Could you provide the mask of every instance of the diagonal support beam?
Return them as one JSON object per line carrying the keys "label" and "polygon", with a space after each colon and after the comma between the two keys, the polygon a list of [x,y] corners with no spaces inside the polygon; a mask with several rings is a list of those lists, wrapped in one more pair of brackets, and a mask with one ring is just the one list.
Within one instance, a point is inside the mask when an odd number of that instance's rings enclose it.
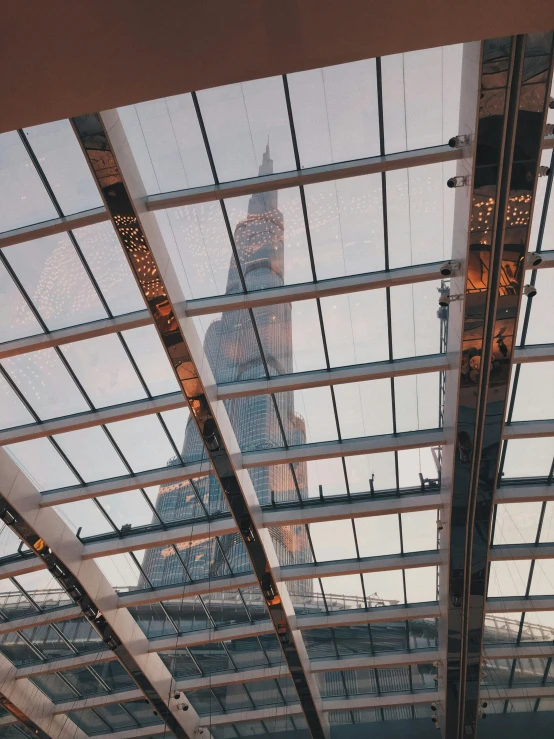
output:
{"label": "diagonal support beam", "polygon": [[550,89],[552,45],[552,33],[484,41],[480,64],[480,102],[476,141],[476,162],[471,178],[472,215],[467,282],[456,291],[464,317],[463,338],[464,345],[463,370],[458,390],[457,445],[453,466],[453,487],[448,606],[448,661],[446,680],[446,736],[450,739],[475,737],[477,728],[490,525],[513,355],[534,195]]}
{"label": "diagonal support beam", "polygon": [[41,495],[5,451],[0,449],[0,516],[32,550],[37,552],[50,571],[110,649],[113,657],[117,658],[166,725],[178,739],[189,739],[198,725],[198,718],[194,709],[184,715],[166,702],[172,683],[172,677],[159,658],[148,657],[148,641],[127,609],[119,608],[117,595],[94,561],[83,561],[83,546],[54,510],[40,508]]}
{"label": "diagonal support beam", "polygon": [[305,671],[306,655],[301,640],[290,627],[289,618],[293,610],[285,586],[279,592],[271,573],[276,557],[270,537],[257,530],[252,519],[253,512],[259,506],[251,479],[235,466],[235,460],[240,451],[224,404],[209,397],[207,390],[216,384],[205,357],[193,321],[176,312],[175,305],[183,300],[182,292],[153,213],[148,213],[145,204],[146,193],[128,144],[123,127],[116,111],[110,111],[99,116],[95,114],[72,119],[74,128],[111,216],[115,229],[155,323],[183,393],[191,409],[191,417],[196,425],[239,531],[253,569],[262,588],[275,632],[278,636],[313,739],[324,739],[325,723],[317,709],[319,694],[317,685]]}

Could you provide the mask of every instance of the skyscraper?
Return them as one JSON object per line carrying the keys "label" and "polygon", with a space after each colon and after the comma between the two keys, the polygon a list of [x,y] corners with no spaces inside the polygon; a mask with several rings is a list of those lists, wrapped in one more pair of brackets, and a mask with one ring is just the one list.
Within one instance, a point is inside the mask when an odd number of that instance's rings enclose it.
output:
{"label": "skyscraper", "polygon": [[[218,384],[293,372],[291,304],[285,303],[256,309],[254,323],[248,310],[228,311],[209,325],[204,342],[204,350]],[[249,291],[281,286],[285,283],[284,218],[278,207],[278,192],[274,191],[250,196],[246,217],[236,225],[234,236],[240,267],[232,257],[228,273],[226,294],[241,293],[245,284]],[[183,581],[183,568],[194,580],[220,576],[249,569],[248,558],[240,536],[236,534],[193,544],[183,542],[176,547],[150,549],[145,556],[142,568],[154,586]],[[242,451],[276,447],[287,446],[305,443],[305,421],[295,412],[293,391],[274,396],[266,395],[226,400],[227,410]],[[196,480],[160,487],[155,509],[167,523],[225,510],[226,505],[216,479],[210,478]],[[292,469],[284,465],[252,469],[250,474],[261,503],[270,503],[272,492],[278,497],[307,497],[306,464],[298,464]],[[309,561],[308,539],[303,527],[290,527],[271,531],[281,565]],[[182,455],[184,462],[198,461],[204,456],[203,446],[193,420],[188,420]],[[273,167],[268,142],[259,171],[260,176],[272,173]],[[311,592],[311,581],[300,581],[295,592]]]}

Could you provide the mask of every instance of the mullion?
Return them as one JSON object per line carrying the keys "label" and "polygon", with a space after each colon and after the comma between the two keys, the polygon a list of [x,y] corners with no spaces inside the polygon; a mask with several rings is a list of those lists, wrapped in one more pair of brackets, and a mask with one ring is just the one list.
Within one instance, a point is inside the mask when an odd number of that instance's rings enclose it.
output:
{"label": "mullion", "polygon": [[223,714],[227,713],[226,709],[220,701],[217,696],[214,692],[212,688],[209,688],[210,693],[213,698],[215,703],[219,706]]}
{"label": "mullion", "polygon": [[224,641],[220,642],[220,643],[236,674],[239,671],[235,662],[230,653],[228,648],[225,643]]}
{"label": "mullion", "polygon": [[121,710],[128,715],[131,720],[135,723],[137,728],[141,728],[141,726],[137,719],[135,719],[133,715],[129,712],[124,703],[118,703],[117,705],[120,709]]}
{"label": "mullion", "polygon": [[102,688],[109,694],[113,693],[118,691],[111,688],[101,677],[94,668],[94,666],[88,665],[86,668],[90,675],[91,674]]}
{"label": "mullion", "polygon": [[535,545],[538,545],[540,542],[540,538],[542,531],[543,523],[546,510],[547,501],[543,501],[539,518],[535,540]]}
{"label": "mullion", "polygon": [[550,168],[547,180],[543,205],[537,238],[537,245],[535,251],[542,251],[542,246],[548,213],[551,197],[554,175],[554,149],[551,155]]}
{"label": "mullion", "polygon": [[203,598],[199,595],[198,594],[198,598],[207,617],[211,623],[215,631],[217,629],[217,625],[214,619],[209,610],[204,602]]}
{"label": "mullion", "polygon": [[101,723],[105,725],[108,730],[108,733],[113,733],[114,729],[110,723],[99,715],[97,711],[98,710],[93,707],[89,709],[93,714]]}
{"label": "mullion", "polygon": [[133,550],[129,551],[129,555],[133,561],[137,568],[139,572],[144,578],[150,587],[150,588],[155,589],[151,581],[144,571],[137,558]]}
{"label": "mullion", "polygon": [[71,471],[77,479],[80,485],[85,486],[86,484],[84,479],[59,445],[52,435],[47,437],[47,439],[56,450]]}
{"label": "mullion", "polygon": [[[22,631],[16,631],[17,634],[23,641],[36,655],[40,660],[44,662],[48,662],[47,658],[44,654],[41,649],[34,644],[33,643],[30,638],[25,635]],[[39,626],[34,628],[40,628]]]}
{"label": "mullion", "polygon": [[70,641],[63,633],[58,626],[57,623],[52,623],[50,625],[60,638],[66,645],[75,655],[79,655],[79,651]]}
{"label": "mullion", "polygon": [[232,577],[234,574],[230,564],[227,556],[221,543],[220,538],[219,536],[215,536],[216,543],[221,554],[224,560],[230,574],[231,574]]}
{"label": "mullion", "polygon": [[267,654],[267,652],[263,645],[259,636],[256,639],[257,643],[265,658],[268,666],[271,666],[271,662]]}
{"label": "mullion", "polygon": [[81,699],[85,696],[74,686],[71,683],[65,676],[63,671],[59,671],[54,673],[71,691],[77,698]]}
{"label": "mullion", "polygon": [[[402,526],[401,513],[398,514],[399,535],[400,541],[401,555],[404,555],[403,533]],[[407,606],[408,601],[407,600],[407,592],[406,583],[405,570],[403,567],[401,571],[402,573],[402,577],[404,598],[404,602]]]}
{"label": "mullion", "polygon": [[158,513],[158,512],[143,488],[140,488],[140,492],[154,516],[157,520],[159,525],[164,529],[167,529],[165,524]]}
{"label": "mullion", "polygon": [[167,620],[168,620],[174,629],[176,634],[180,633],[179,629],[174,619],[170,614],[163,602],[161,599],[158,603]]}
{"label": "mullion", "polygon": [[210,514],[204,503],[196,485],[196,484],[192,478],[188,482],[192,488],[195,495],[208,521],[211,519]]}
{"label": "mullion", "polygon": [[197,669],[201,677],[205,677],[207,675],[206,674],[199,663],[189,647],[186,647],[184,651],[188,654],[189,658],[190,658]]}
{"label": "mullion", "polygon": [[125,456],[116,442],[111,433],[105,425],[102,425],[101,428],[111,445],[130,475],[134,474],[134,471],[128,462]]}
{"label": "mullion", "polygon": [[294,463],[289,463],[289,467],[293,481],[296,493],[301,507],[303,506],[303,499],[301,495],[294,465]]}
{"label": "mullion", "polygon": [[181,557],[179,552],[175,544],[172,544],[171,546],[176,556],[191,584],[195,582],[194,581],[190,574],[190,573],[187,566],[184,561]]}
{"label": "mullion", "polygon": [[47,326],[33,302],[13,269],[7,259],[1,248],[0,251],[0,262],[4,267],[15,285],[18,289],[24,301],[42,329],[43,333],[48,334],[50,332]]}
{"label": "mullion", "polygon": [[254,620],[252,615],[250,612],[245,599],[242,593],[240,588],[238,588],[237,591],[240,599],[242,603],[249,621],[250,623],[254,623]]}
{"label": "mullion", "polygon": [[113,521],[107,512],[96,497],[91,498],[91,499],[95,505],[116,533],[121,534],[118,528]]}

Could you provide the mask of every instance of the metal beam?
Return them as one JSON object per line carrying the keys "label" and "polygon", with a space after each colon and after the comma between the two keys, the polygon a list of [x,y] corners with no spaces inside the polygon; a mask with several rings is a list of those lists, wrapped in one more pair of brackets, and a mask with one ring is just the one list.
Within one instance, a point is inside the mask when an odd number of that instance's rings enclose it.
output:
{"label": "metal beam", "polygon": [[18,576],[39,571],[45,568],[44,564],[38,557],[32,556],[25,556],[3,563],[0,567],[0,579]]}
{"label": "metal beam", "polygon": [[554,658],[554,644],[552,643],[538,645],[522,643],[517,645],[507,645],[503,646],[487,645],[484,648],[484,653],[487,659],[495,660],[506,659],[523,659],[546,658]]}
{"label": "metal beam", "polygon": [[217,390],[218,399],[227,400],[232,398],[256,396],[265,394],[298,390],[331,385],[341,384],[435,372],[445,371],[450,368],[450,363],[447,355],[434,355],[430,356],[364,364],[327,370],[320,370],[275,376],[268,379],[257,379],[240,381],[218,385]]}
{"label": "metal beam", "polygon": [[59,504],[118,493],[150,486],[167,485],[189,479],[197,479],[210,473],[209,461],[197,463],[192,463],[180,466],[172,465],[163,469],[123,476],[82,486],[74,486],[46,492],[41,495],[40,506],[44,508],[55,506]]}
{"label": "metal beam", "polygon": [[174,393],[147,399],[134,401],[120,405],[77,414],[39,423],[34,423],[0,432],[0,446],[16,443],[96,426],[180,408],[186,406],[181,393]]}
{"label": "metal beam", "polygon": [[66,232],[71,230],[104,222],[109,221],[109,215],[104,207],[98,208],[24,227],[10,231],[0,233],[0,248],[42,238],[48,236]]}
{"label": "metal beam", "polygon": [[234,520],[231,516],[208,522],[200,522],[163,530],[157,530],[128,535],[122,537],[91,542],[84,545],[83,550],[83,560],[90,560],[100,557],[131,551],[138,548],[149,548],[194,541],[204,540],[210,537],[236,533],[238,529]]}
{"label": "metal beam", "polygon": [[271,174],[259,177],[152,195],[147,198],[147,208],[152,211],[178,207],[282,189],[287,188],[305,186],[312,184],[389,171],[456,160],[462,157],[463,153],[461,149],[453,149],[446,144],[432,147],[337,163],[333,163],[289,172]]}
{"label": "metal beam", "polygon": [[[472,188],[472,222],[467,283],[451,293],[457,295],[464,314],[463,338],[465,367],[458,389],[457,447],[453,467],[453,501],[450,551],[448,633],[448,663],[446,679],[446,736],[452,739],[475,737],[477,728],[487,571],[489,535],[514,347],[535,188],[550,90],[552,33],[484,41],[480,67],[481,89],[474,172],[469,182]],[[523,72],[533,63],[533,87],[526,88],[527,78]]]}
{"label": "metal beam", "polygon": [[524,560],[554,558],[554,544],[544,544],[524,544],[498,545],[490,547],[490,561],[507,561]]}
{"label": "metal beam", "polygon": [[297,285],[288,285],[243,293],[235,293],[212,297],[190,300],[185,303],[175,304],[178,316],[194,317],[233,311],[246,310],[261,307],[352,293],[369,290],[382,289],[395,286],[440,280],[440,268],[443,263],[434,263],[400,268],[388,271],[375,272],[335,278]]}
{"label": "metal beam", "polygon": [[520,347],[516,348],[514,355],[514,364],[520,364],[532,362],[554,361],[554,344],[547,344],[543,345],[539,345]]}
{"label": "metal beam", "polygon": [[114,655],[111,650],[105,649],[98,652],[90,652],[80,655],[73,656],[32,665],[19,667],[15,674],[15,680],[38,677],[62,671],[86,666],[103,664],[114,660]]}
{"label": "metal beam", "polygon": [[118,606],[123,607],[130,607],[174,600],[180,600],[185,597],[193,597],[199,595],[205,595],[216,592],[220,593],[241,588],[254,587],[258,585],[258,580],[253,573],[225,578],[218,578],[187,584],[165,586],[149,591],[132,591],[119,595]]}
{"label": "metal beam", "polygon": [[0,623],[0,635],[11,633],[21,630],[64,621],[81,617],[82,613],[81,609],[74,605],[61,608],[34,614],[26,617],[13,619]]}
{"label": "metal beam", "polygon": [[370,695],[351,697],[353,698],[330,698],[323,700],[322,707],[324,711],[349,711],[384,708],[397,706],[410,705],[429,705],[437,700],[437,691],[420,691],[413,693],[406,693],[402,692],[386,695],[376,696]]}
{"label": "metal beam", "polygon": [[541,420],[537,421],[529,421],[513,422],[509,424],[505,424],[503,432],[503,439],[508,440],[513,439],[537,438],[554,436],[554,420]]}
{"label": "metal beam", "polygon": [[554,596],[525,596],[520,597],[492,598],[486,600],[486,613],[498,613],[502,614],[512,612],[521,612],[550,611],[554,610]]}
{"label": "metal beam", "polygon": [[245,623],[235,626],[228,626],[220,628],[195,631],[183,634],[156,638],[149,641],[149,652],[170,651],[183,648],[198,646],[231,640],[274,634],[273,623],[269,620],[253,623]]}
{"label": "metal beam", "polygon": [[554,499],[554,486],[543,484],[525,484],[520,486],[518,485],[501,485],[497,487],[495,495],[495,503],[500,503],[504,504],[526,502],[540,502]]}
{"label": "metal beam", "polygon": [[374,656],[369,655],[357,656],[351,656],[338,659],[319,659],[311,662],[311,668],[313,672],[327,672],[345,670],[389,668],[419,664],[428,664],[437,661],[439,655],[437,650],[417,650],[415,651],[397,651],[386,654],[381,654]]}
{"label": "metal beam", "polygon": [[96,337],[119,332],[152,324],[151,315],[146,311],[138,311],[133,313],[127,314],[113,318],[104,319],[29,337],[18,339],[0,344],[0,360],[53,347],[85,340]]}
{"label": "metal beam", "polygon": [[253,512],[259,505],[250,477],[236,468],[235,460],[240,451],[224,403],[210,398],[215,379],[204,356],[194,322],[176,312],[175,307],[184,297],[154,214],[148,212],[145,206],[146,192],[126,138],[125,132],[116,110],[99,115],[90,115],[72,119],[72,123],[100,190],[125,253],[149,308],[181,389],[191,408],[191,417],[195,423],[232,514],[239,525],[239,532],[266,599],[269,614],[278,637],[313,739],[322,739],[328,732],[316,706],[319,699],[318,686],[305,671],[306,656],[301,639],[288,625],[292,606],[285,587],[278,591],[271,573],[271,567],[277,560],[271,536],[257,531],[252,519]]}
{"label": "metal beam", "polygon": [[295,617],[293,623],[297,629],[327,628],[357,625],[410,620],[439,618],[442,614],[438,603],[429,603],[427,604],[418,604],[405,606],[401,605],[373,607],[365,611],[341,611],[328,614],[304,615]]}
{"label": "metal beam", "polygon": [[269,465],[283,464],[328,458],[333,458],[418,448],[441,446],[447,442],[444,429],[431,429],[427,430],[385,435],[379,435],[350,440],[325,442],[300,445],[286,449],[283,448],[249,452],[243,452],[241,456],[243,469],[249,469]]}
{"label": "metal beam", "polygon": [[390,514],[441,509],[446,504],[445,496],[437,492],[430,492],[410,495],[406,494],[399,497],[377,497],[356,501],[356,497],[338,501],[324,501],[316,503],[313,499],[308,499],[302,507],[285,507],[274,510],[263,510],[258,524],[266,529],[275,526],[293,526],[328,521],[362,518]]}
{"label": "metal beam", "polygon": [[381,556],[362,558],[358,560],[347,560],[335,562],[325,562],[313,564],[287,566],[274,569],[277,582],[286,581],[284,582],[325,577],[342,576],[375,572],[389,571],[432,566],[438,566],[444,563],[445,557],[438,551]]}
{"label": "metal beam", "polygon": [[21,539],[44,560],[49,570],[100,636],[113,655],[130,675],[162,720],[178,739],[189,739],[198,725],[198,718],[193,708],[185,715],[167,702],[173,678],[161,660],[148,654],[148,641],[127,609],[117,607],[117,595],[94,561],[83,559],[83,546],[55,510],[40,507],[41,495],[5,451],[0,448],[0,504],[2,508],[2,518]]}

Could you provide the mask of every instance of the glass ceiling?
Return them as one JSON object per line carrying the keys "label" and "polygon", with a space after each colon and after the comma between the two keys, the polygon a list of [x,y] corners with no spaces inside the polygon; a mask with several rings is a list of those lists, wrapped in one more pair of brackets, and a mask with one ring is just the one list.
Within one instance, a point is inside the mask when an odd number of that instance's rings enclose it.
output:
{"label": "glass ceiling", "polygon": [[[458,131],[463,46],[452,46],[264,79],[138,104],[118,111],[165,244],[210,374],[220,391],[260,508],[259,525],[267,528],[275,549],[277,578],[290,595],[292,613],[330,726],[410,719],[428,722],[439,683],[439,569],[445,561],[441,538],[441,459],[448,310],[439,309],[440,263],[451,258],[456,190],[444,186],[456,170],[457,153],[442,146]],[[0,434],[3,446],[80,543],[134,619],[196,712],[217,739],[306,729],[306,724],[249,557],[155,327],[69,121],[60,121],[0,135]],[[543,264],[526,275],[538,296],[521,304],[517,346],[536,353],[514,364],[507,424],[525,424],[526,432],[505,442],[492,532],[484,654],[501,646],[506,656],[489,658],[484,688],[554,685],[550,658],[517,658],[520,646],[552,644],[554,637],[554,460],[554,401],[547,391],[554,379],[554,287],[552,176],[540,179],[529,250],[543,252]],[[142,697],[118,700],[118,693],[137,690],[134,681],[85,618],[66,618],[73,601],[7,524],[0,528],[0,652],[56,705],[104,695],[106,704],[67,709],[67,717],[89,737],[152,726],[153,738],[164,724]],[[375,173],[345,175],[343,164],[403,151],[408,166]],[[552,710],[551,698],[500,699],[489,701],[490,713]],[[280,187],[276,174],[328,170],[319,182]],[[39,224],[77,214],[75,229],[46,235]],[[0,728],[1,737],[30,736],[28,727],[16,722]],[[437,154],[433,162],[409,158],[419,148]],[[212,199],[215,185],[229,185],[229,197]],[[247,713],[269,708],[281,711],[258,720]],[[410,437],[410,443],[399,449],[391,440]],[[554,164],[550,150],[543,151],[543,165]],[[375,272],[390,280],[374,287]]]}

